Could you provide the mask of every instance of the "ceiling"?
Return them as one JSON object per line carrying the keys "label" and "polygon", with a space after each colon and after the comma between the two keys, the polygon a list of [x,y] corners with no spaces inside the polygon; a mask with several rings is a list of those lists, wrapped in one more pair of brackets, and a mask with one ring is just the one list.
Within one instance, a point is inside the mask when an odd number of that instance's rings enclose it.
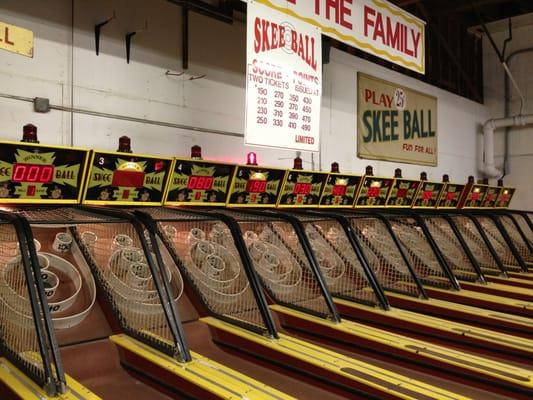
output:
{"label": "ceiling", "polygon": [[481,24],[480,18],[486,23],[533,12],[533,1],[529,0],[388,0],[407,10],[416,14],[419,12],[416,10],[422,7],[432,13],[437,12],[443,16],[463,19],[465,25],[472,26]]}

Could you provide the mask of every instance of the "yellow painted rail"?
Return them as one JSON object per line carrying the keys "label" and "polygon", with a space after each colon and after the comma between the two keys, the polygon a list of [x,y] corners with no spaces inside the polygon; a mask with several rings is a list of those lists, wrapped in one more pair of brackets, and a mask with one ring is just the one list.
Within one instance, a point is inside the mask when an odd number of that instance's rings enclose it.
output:
{"label": "yellow painted rail", "polygon": [[126,335],[121,334],[109,337],[111,341],[117,345],[131,352],[189,382],[223,399],[232,400],[236,399],[263,400],[289,400],[294,398],[225,366],[193,352],[191,354],[193,361],[182,363]]}
{"label": "yellow painted rail", "polygon": [[67,385],[67,389],[66,393],[53,397],[46,395],[45,391],[23,373],[5,358],[0,358],[0,381],[21,399],[26,400],[103,400],[94,394],[79,383],[67,375],[66,377]]}
{"label": "yellow painted rail", "polygon": [[329,372],[380,391],[396,398],[413,400],[418,399],[439,399],[443,400],[460,399],[466,399],[466,397],[387,370],[363,361],[358,360],[293,337],[280,333],[278,339],[268,338],[242,329],[212,317],[200,319],[212,327],[226,332],[266,348],[272,351],[289,356],[307,364],[320,368]]}

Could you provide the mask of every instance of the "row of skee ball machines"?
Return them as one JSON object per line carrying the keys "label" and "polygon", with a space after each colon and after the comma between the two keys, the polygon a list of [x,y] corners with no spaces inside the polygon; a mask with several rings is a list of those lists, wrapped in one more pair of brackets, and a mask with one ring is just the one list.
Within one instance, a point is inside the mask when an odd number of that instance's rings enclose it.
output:
{"label": "row of skee ball machines", "polygon": [[117,153],[38,144],[35,126],[26,125],[22,142],[0,142],[0,399],[248,399],[484,399],[533,399],[533,212],[508,209],[515,189],[470,181],[466,185],[443,182],[402,178],[400,169],[394,178],[373,176],[370,167],[363,176],[341,173],[336,163],[331,173],[302,170],[300,158],[290,170],[258,166],[252,153],[247,166],[202,160],[199,147],[193,147],[191,158],[166,158],[132,153],[128,137],[122,137]]}

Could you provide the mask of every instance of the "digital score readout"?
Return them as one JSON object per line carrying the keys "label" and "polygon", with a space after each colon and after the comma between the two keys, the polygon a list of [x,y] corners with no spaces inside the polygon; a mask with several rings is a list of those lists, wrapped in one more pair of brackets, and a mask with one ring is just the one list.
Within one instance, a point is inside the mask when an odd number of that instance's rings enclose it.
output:
{"label": "digital score readout", "polygon": [[442,209],[453,209],[458,208],[462,197],[463,192],[465,189],[466,185],[462,184],[446,183],[444,187],[437,203],[437,208]]}
{"label": "digital score readout", "polygon": [[413,203],[413,208],[435,208],[438,204],[443,188],[444,190],[445,183],[441,182],[422,181]]}
{"label": "digital score readout", "polygon": [[481,208],[482,204],[488,189],[488,185],[475,184],[470,187],[463,201],[462,208]]}
{"label": "digital score readout", "polygon": [[164,194],[172,163],[171,158],[164,158],[116,152],[93,152],[83,202],[87,204],[112,205],[162,205]]}
{"label": "digital score readout", "polygon": [[231,181],[235,172],[236,166],[231,164],[200,160],[182,159],[175,159],[174,164],[172,177],[169,181],[169,186],[166,197],[165,204],[169,205],[222,206],[226,204],[228,197]]}
{"label": "digital score readout", "polygon": [[80,201],[85,170],[88,158],[88,150],[27,143],[0,142],[0,203],[76,203]]}
{"label": "digital score readout", "polygon": [[382,207],[386,205],[386,202],[393,185],[394,178],[375,177],[371,176],[365,176],[360,187],[358,195],[355,204],[356,207]]}
{"label": "digital score readout", "polygon": [[[266,192],[267,184],[267,180],[255,179],[251,179],[247,182],[246,187],[246,191],[253,194],[262,194]],[[262,177],[257,177],[260,178]]]}
{"label": "digital score readout", "polygon": [[329,173],[295,170],[289,170],[285,179],[280,198],[278,203],[278,207],[310,207],[319,205],[323,187],[326,183]]}
{"label": "digital score readout", "polygon": [[411,207],[420,184],[420,181],[416,180],[412,180],[399,178],[395,178],[388,198],[386,204],[387,207],[392,207],[396,208],[403,207]]}
{"label": "digital score readout", "polygon": [[497,208],[508,208],[515,192],[517,190],[514,188],[504,187],[500,192],[497,198],[495,206]]}
{"label": "digital score readout", "polygon": [[353,207],[358,188],[363,176],[341,174],[337,173],[330,173],[325,184],[320,201],[320,207],[339,208]]}
{"label": "digital score readout", "polygon": [[229,199],[227,203],[227,207],[275,207],[277,203],[283,181],[287,170],[282,169],[251,166],[237,166],[234,178],[231,184]]}
{"label": "digital score readout", "polygon": [[500,193],[502,189],[502,187],[494,186],[488,186],[487,190],[481,205],[482,208],[495,208],[496,206],[497,200]]}
{"label": "digital score readout", "polygon": [[49,183],[53,180],[55,167],[52,165],[45,165],[29,164],[15,163],[13,166],[12,181],[19,183]]}

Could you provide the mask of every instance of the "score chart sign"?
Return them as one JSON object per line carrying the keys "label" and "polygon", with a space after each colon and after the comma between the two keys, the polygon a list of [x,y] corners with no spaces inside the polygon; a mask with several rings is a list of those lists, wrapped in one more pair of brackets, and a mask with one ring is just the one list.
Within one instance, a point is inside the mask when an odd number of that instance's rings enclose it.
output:
{"label": "score chart sign", "polygon": [[247,19],[247,77],[245,140],[245,144],[308,151],[319,151],[319,136],[322,80],[322,62],[321,31],[317,28],[251,0],[248,4]]}

